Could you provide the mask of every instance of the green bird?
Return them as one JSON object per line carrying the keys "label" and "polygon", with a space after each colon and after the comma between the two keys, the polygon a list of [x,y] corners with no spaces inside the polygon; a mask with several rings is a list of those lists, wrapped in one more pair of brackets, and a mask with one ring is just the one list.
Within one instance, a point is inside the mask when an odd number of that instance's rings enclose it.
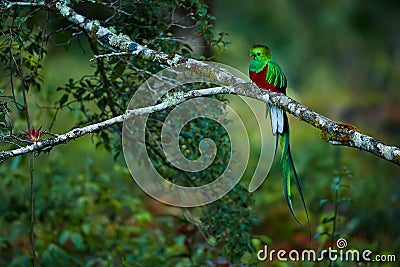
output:
{"label": "green bird", "polygon": [[[308,221],[308,212],[305,203],[301,187],[294,164],[290,149],[289,132],[289,125],[287,116],[285,111],[270,103],[270,116],[272,129],[272,133],[276,138],[275,154],[279,142],[282,149],[282,156],[280,162],[281,167],[283,171],[284,192],[285,198],[291,213],[297,222],[302,225],[294,212],[291,199],[291,182],[293,179],[301,198],[302,202],[305,209]],[[249,69],[249,74],[252,81],[259,87],[264,90],[270,90],[279,93],[286,94],[287,80],[281,68],[271,55],[270,50],[267,46],[259,45],[255,45],[250,50],[250,55],[252,58]]]}

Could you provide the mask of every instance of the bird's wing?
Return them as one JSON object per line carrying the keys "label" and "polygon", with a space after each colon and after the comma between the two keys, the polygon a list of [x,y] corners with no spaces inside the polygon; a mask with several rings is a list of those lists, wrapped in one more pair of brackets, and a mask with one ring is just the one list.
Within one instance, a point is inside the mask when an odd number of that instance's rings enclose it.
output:
{"label": "bird's wing", "polygon": [[268,67],[266,75],[266,79],[268,83],[272,84],[276,87],[280,89],[285,89],[287,85],[287,81],[285,76],[282,70],[275,60],[272,59],[268,61],[267,65]]}

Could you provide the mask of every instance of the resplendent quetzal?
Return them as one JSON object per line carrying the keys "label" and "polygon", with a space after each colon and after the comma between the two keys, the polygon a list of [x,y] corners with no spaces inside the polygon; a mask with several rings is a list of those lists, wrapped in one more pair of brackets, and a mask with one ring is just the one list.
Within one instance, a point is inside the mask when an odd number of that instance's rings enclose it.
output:
{"label": "resplendent quetzal", "polygon": [[[282,155],[280,163],[283,173],[283,185],[285,198],[291,212],[296,221],[302,226],[294,212],[291,199],[291,191],[290,189],[292,178],[294,178],[294,182],[298,190],[308,218],[308,212],[305,203],[301,187],[295,168],[290,149],[289,132],[289,125],[287,116],[285,111],[274,105],[269,102],[272,132],[276,137],[276,141],[275,154],[278,143],[279,142],[282,149]],[[250,50],[250,55],[252,58],[249,69],[250,78],[257,86],[264,90],[270,90],[279,93],[286,94],[287,80],[282,70],[275,60],[271,56],[270,50],[267,46],[259,45],[255,45]]]}

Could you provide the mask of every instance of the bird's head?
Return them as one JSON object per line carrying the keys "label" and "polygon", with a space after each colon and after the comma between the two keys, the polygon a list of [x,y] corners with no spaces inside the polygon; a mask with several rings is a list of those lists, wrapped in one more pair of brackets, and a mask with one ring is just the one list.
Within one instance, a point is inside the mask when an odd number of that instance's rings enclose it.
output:
{"label": "bird's head", "polygon": [[254,60],[260,60],[264,61],[265,60],[269,60],[271,57],[270,49],[266,46],[262,45],[254,45],[250,50],[250,55],[253,59]]}

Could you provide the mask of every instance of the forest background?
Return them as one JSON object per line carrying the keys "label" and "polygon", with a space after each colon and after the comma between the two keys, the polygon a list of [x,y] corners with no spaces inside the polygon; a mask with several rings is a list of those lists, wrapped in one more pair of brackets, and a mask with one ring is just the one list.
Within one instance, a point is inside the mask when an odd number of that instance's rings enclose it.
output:
{"label": "forest background", "polygon": [[[334,146],[321,140],[319,131],[290,115],[292,152],[309,209],[311,242],[307,230],[301,228],[292,217],[283,197],[281,171],[277,160],[261,189],[250,195],[244,188],[249,179],[259,151],[253,152],[249,166],[241,185],[219,202],[200,210],[201,223],[193,228],[196,220],[182,211],[164,205],[147,196],[132,180],[120,151],[118,126],[54,148],[48,153],[33,154],[37,260],[40,266],[199,266],[228,262],[232,264],[246,263],[256,265],[255,252],[266,243],[275,249],[304,249],[310,246],[317,250],[328,246],[339,237],[345,238],[352,249],[369,249],[375,253],[400,255],[400,229],[397,223],[400,219],[400,174],[398,166],[368,153],[350,148]],[[246,73],[250,61],[248,50],[254,44],[267,44],[287,76],[289,96],[329,118],[354,125],[366,133],[390,144],[400,144],[400,96],[398,87],[400,83],[400,5],[398,1],[258,1],[221,0],[204,3],[196,1],[142,1],[113,4],[105,0],[94,4],[83,1],[71,1],[77,12],[98,20],[128,35],[133,39],[154,49],[224,63]],[[90,94],[86,100],[78,100],[80,87],[101,92],[100,65],[104,63],[107,77],[119,86],[139,85],[147,76],[133,67],[152,72],[159,70],[159,66],[139,61],[132,67],[118,60],[93,64],[93,53],[106,53],[106,47],[99,46],[77,27],[73,27],[59,15],[34,7],[5,8],[1,7],[2,20],[0,37],[2,105],[7,102],[9,111],[2,110],[2,132],[6,133],[11,120],[14,132],[22,134],[27,130],[25,109],[12,106],[9,61],[10,27],[14,32],[13,52],[16,57],[24,46],[24,64],[31,64],[34,78],[26,88],[18,84],[18,73],[14,72],[17,103],[23,103],[23,89],[28,100],[31,125],[53,133],[63,133],[75,127],[107,118],[113,112],[103,92]],[[0,164],[0,266],[30,266],[32,258],[30,239],[30,159],[27,155],[8,159]],[[171,27],[171,14],[175,14],[184,27]],[[117,113],[123,112],[130,95],[127,91]],[[105,22],[112,12],[119,12],[118,7],[129,15],[120,14]],[[301,205],[296,204],[296,212],[302,213]],[[235,105],[235,98],[229,95],[230,104]],[[288,266],[283,263],[276,262],[275,266]],[[331,263],[344,267],[348,263]],[[49,37],[43,42],[44,30]],[[198,129],[191,134],[204,134]],[[2,150],[10,147],[2,144]],[[310,262],[303,266],[315,266]],[[79,104],[85,102],[83,110]]]}

